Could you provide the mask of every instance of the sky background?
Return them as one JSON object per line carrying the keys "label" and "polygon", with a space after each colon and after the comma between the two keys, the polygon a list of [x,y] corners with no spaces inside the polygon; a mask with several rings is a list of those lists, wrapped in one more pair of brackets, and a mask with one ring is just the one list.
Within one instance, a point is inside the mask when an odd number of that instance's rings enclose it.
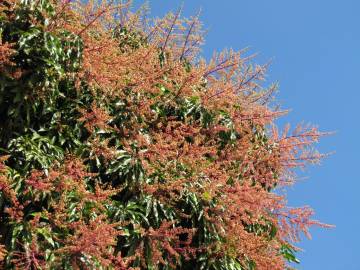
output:
{"label": "sky background", "polygon": [[[262,63],[273,60],[268,73],[268,82],[279,82],[280,88],[277,98],[283,108],[291,108],[291,113],[278,121],[281,126],[285,121],[294,125],[302,121],[317,124],[322,131],[337,131],[335,135],[322,139],[317,148],[323,152],[337,152],[323,161],[322,165],[310,168],[305,173],[309,178],[299,182],[287,191],[289,205],[294,206],[310,205],[316,210],[316,219],[337,226],[333,229],[312,229],[313,240],[304,240],[299,245],[304,251],[299,254],[301,264],[296,268],[310,270],[359,270],[360,244],[360,198],[359,194],[360,186],[359,176],[360,162],[360,132],[359,109],[360,89],[359,85],[360,71],[360,0],[303,0],[299,1],[283,0],[185,0],[179,1],[149,0],[152,16],[162,16],[169,10],[175,11],[184,3],[184,16],[194,15],[202,8],[201,19],[208,32],[202,55],[208,59],[213,52],[228,48],[239,49],[250,47],[250,53],[258,53],[257,62]],[[138,0],[134,4],[143,3]]]}

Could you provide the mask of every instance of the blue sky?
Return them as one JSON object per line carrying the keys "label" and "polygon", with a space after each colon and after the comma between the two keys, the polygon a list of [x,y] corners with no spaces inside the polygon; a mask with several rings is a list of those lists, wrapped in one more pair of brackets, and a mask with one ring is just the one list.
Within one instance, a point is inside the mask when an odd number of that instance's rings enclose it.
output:
{"label": "blue sky", "polygon": [[[202,53],[207,59],[214,50],[219,51],[225,48],[241,49],[249,46],[252,52],[259,52],[258,63],[273,59],[268,75],[268,82],[276,81],[280,82],[280,91],[277,95],[277,100],[281,103],[283,108],[291,108],[290,114],[282,118],[279,123],[289,122],[295,124],[302,121],[316,124],[324,131],[337,131],[335,135],[323,139],[317,147],[321,152],[337,152],[323,161],[321,166],[309,168],[305,173],[309,178],[298,183],[288,190],[289,204],[293,206],[310,205],[316,210],[316,218],[324,222],[337,225],[335,229],[312,229],[313,239],[309,241],[305,239],[299,246],[305,250],[299,256],[301,263],[298,269],[359,270],[360,266],[358,262],[360,247],[360,198],[359,194],[360,186],[359,176],[360,162],[360,125],[359,116],[360,88],[359,84],[360,72],[360,0],[304,0],[300,1],[280,0],[185,0],[179,1],[149,0],[153,16],[161,16],[170,10],[174,11],[183,3],[185,16],[194,15],[201,7],[202,11],[201,18],[209,32]],[[134,3],[143,2],[138,0]]]}

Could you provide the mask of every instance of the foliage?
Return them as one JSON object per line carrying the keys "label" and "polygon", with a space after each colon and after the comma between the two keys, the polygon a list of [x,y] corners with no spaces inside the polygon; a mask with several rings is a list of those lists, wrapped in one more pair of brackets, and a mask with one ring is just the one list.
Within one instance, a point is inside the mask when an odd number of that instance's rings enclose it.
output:
{"label": "foliage", "polygon": [[284,197],[273,189],[292,183],[295,176],[292,169],[319,160],[322,156],[310,148],[324,134],[311,127],[299,127],[291,134],[288,129],[279,133],[273,121],[285,113],[271,108],[269,101],[276,86],[262,87],[266,66],[254,65],[244,52],[223,51],[207,62],[198,55],[203,33],[198,17],[180,20],[180,11],[155,20],[146,19],[146,9],[131,14],[128,3],[45,0],[3,0],[0,4],[0,204],[1,231],[0,260],[4,269],[248,269],[285,269],[288,262],[296,262],[294,242],[298,241],[300,232],[308,233],[308,226],[321,224],[311,219],[312,210],[308,208],[288,208]]}

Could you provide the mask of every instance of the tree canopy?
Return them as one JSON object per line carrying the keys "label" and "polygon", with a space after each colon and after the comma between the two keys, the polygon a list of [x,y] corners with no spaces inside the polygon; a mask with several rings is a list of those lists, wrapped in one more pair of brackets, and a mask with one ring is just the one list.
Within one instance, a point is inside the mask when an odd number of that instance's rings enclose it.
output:
{"label": "tree canopy", "polygon": [[286,269],[289,262],[297,262],[295,244],[303,232],[307,235],[310,225],[327,226],[311,219],[313,212],[309,207],[294,208],[287,206],[285,196],[274,190],[293,183],[295,179],[294,169],[320,160],[323,156],[311,148],[323,134],[312,126],[297,126],[292,132],[288,126],[282,132],[277,129],[275,119],[287,113],[272,106],[272,95],[277,85],[266,86],[264,82],[267,66],[254,64],[252,56],[245,51],[228,50],[215,54],[208,62],[199,54],[203,39],[203,31],[198,16],[182,20],[180,12],[171,13],[160,19],[148,19],[146,7],[131,13],[129,3],[110,1],[26,0],[1,0],[0,5],[0,260],[4,269],[202,269],[224,270]]}

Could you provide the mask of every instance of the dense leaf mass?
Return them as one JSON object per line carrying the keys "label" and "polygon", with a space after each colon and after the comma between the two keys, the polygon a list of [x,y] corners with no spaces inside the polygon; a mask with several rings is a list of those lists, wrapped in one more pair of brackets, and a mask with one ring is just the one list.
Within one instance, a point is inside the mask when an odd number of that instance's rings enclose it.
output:
{"label": "dense leaf mass", "polygon": [[255,65],[245,52],[223,51],[207,62],[199,57],[199,48],[203,41],[203,32],[197,16],[187,19],[180,19],[180,11],[160,19],[147,20],[146,7],[134,13],[129,11],[129,3],[53,0],[1,0],[0,8],[0,261],[4,269],[209,269],[218,270],[285,269],[288,262],[296,262],[294,242],[298,241],[300,232],[308,233],[308,227],[319,223],[311,219],[311,208],[289,208],[284,197],[273,189],[292,183],[294,179],[293,168],[304,166],[308,162],[316,162],[322,157],[310,147],[323,134],[311,127],[298,127],[293,132],[277,130],[273,120],[285,113],[271,107],[271,96],[277,86],[262,87],[267,65]]}

